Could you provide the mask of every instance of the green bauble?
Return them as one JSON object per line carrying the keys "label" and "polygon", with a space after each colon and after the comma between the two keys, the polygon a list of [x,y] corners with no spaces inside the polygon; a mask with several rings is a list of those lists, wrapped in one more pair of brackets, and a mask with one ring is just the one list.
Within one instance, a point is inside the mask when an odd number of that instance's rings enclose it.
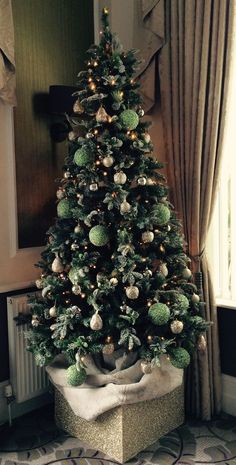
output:
{"label": "green bauble", "polygon": [[84,146],[77,150],[74,155],[74,160],[75,164],[81,167],[83,167],[92,164],[94,161],[94,155],[90,148],[86,146]]}
{"label": "green bauble", "polygon": [[73,285],[76,285],[78,283],[79,279],[79,272],[81,269],[81,267],[75,266],[71,268],[68,274],[68,276]]}
{"label": "green bauble", "polygon": [[57,205],[57,211],[58,217],[63,218],[71,218],[72,216],[72,209],[74,205],[72,201],[68,199],[62,199]]}
{"label": "green bauble", "polygon": [[136,112],[132,110],[124,110],[120,115],[119,117],[121,124],[124,129],[131,130],[135,129],[138,126],[139,122],[139,118]]}
{"label": "green bauble", "polygon": [[189,365],[190,361],[190,356],[188,352],[183,348],[179,347],[179,348],[172,349],[170,355],[170,360],[173,366],[177,367],[175,368],[183,369],[187,367]]}
{"label": "green bauble", "polygon": [[109,232],[107,228],[107,227],[100,225],[96,225],[90,230],[89,234],[89,238],[91,243],[96,246],[102,246],[106,245],[109,241],[110,239]]}
{"label": "green bauble", "polygon": [[165,304],[161,303],[157,303],[155,304],[154,304],[149,308],[148,315],[153,324],[159,326],[166,324],[169,320],[170,316],[170,312],[169,307]]}
{"label": "green bauble", "polygon": [[189,301],[185,295],[181,294],[175,294],[175,306],[178,306],[179,310],[183,311],[187,311],[187,310],[189,307]]}
{"label": "green bauble", "polygon": [[78,371],[76,367],[76,365],[72,365],[67,369],[66,374],[66,379],[68,384],[72,386],[76,386],[80,385],[84,383],[86,379],[86,370],[82,368]]}
{"label": "green bauble", "polygon": [[157,225],[165,225],[170,219],[170,211],[168,207],[163,204],[157,204],[152,207],[151,213],[154,218],[156,226]]}

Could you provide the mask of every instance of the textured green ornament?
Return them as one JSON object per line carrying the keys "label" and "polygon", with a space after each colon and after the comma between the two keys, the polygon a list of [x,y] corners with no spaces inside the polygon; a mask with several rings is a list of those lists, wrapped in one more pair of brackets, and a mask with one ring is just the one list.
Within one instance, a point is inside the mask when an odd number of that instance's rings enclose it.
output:
{"label": "textured green ornament", "polygon": [[67,383],[72,386],[76,386],[80,385],[84,383],[86,379],[86,373],[85,369],[82,368],[78,371],[76,367],[76,365],[72,365],[67,369],[66,374]]}
{"label": "textured green ornament", "polygon": [[136,112],[132,110],[124,110],[120,115],[119,117],[122,127],[128,130],[132,130],[136,128],[138,126],[139,122],[139,118]]}
{"label": "textured green ornament", "polygon": [[176,294],[175,299],[175,304],[180,310],[185,311],[189,308],[189,301],[185,295],[181,294]]}
{"label": "textured green ornament", "polygon": [[161,303],[157,303],[155,304],[154,304],[149,308],[148,315],[153,324],[159,326],[166,324],[169,320],[170,316],[170,312],[169,307],[165,304]]}
{"label": "textured green ornament", "polygon": [[72,216],[72,209],[74,205],[72,201],[68,199],[62,199],[57,205],[57,211],[58,217],[63,218],[71,218]]}
{"label": "textured green ornament", "polygon": [[96,225],[90,230],[89,234],[89,238],[91,243],[96,246],[102,246],[106,245],[109,241],[110,239],[109,232],[107,228],[107,227],[100,225]]}
{"label": "textured green ornament", "polygon": [[75,266],[71,268],[68,274],[68,276],[73,285],[76,285],[78,283],[79,279],[79,270],[81,270],[81,267]]}
{"label": "textured green ornament", "polygon": [[155,224],[160,225],[165,225],[170,219],[170,211],[168,207],[162,204],[157,204],[152,207],[152,212],[151,212],[155,219]]}
{"label": "textured green ornament", "polygon": [[179,347],[179,348],[172,349],[170,356],[170,360],[173,366],[177,367],[175,368],[183,369],[187,367],[189,365],[190,361],[190,356],[188,352],[183,348]]}
{"label": "textured green ornament", "polygon": [[84,146],[77,150],[74,155],[74,160],[75,164],[81,167],[83,167],[89,165],[94,162],[94,155],[90,148],[86,146]]}

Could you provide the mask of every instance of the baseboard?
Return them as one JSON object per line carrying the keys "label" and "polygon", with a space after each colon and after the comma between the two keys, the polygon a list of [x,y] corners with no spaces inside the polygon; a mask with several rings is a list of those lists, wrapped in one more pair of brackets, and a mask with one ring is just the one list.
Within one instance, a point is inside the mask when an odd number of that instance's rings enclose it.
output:
{"label": "baseboard", "polygon": [[222,410],[227,413],[231,415],[236,416],[236,377],[234,377],[224,374],[222,374]]}
{"label": "baseboard", "polygon": [[[11,414],[13,419],[23,415],[39,408],[52,402],[53,400],[53,396],[50,392],[46,392],[46,393],[34,398],[21,403],[16,403],[18,402],[13,401],[11,405]],[[0,425],[8,421],[8,408],[6,400],[4,396],[4,387],[9,383],[8,379],[0,384]]]}

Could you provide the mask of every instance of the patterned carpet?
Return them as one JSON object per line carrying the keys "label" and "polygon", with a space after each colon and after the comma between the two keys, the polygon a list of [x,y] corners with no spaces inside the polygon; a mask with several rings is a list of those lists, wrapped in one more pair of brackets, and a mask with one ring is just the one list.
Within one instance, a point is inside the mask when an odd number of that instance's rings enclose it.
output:
{"label": "patterned carpet", "polygon": [[[119,463],[98,451],[92,450],[81,443],[78,439],[70,437],[57,429],[54,423],[52,409],[48,408],[27,415],[19,419],[15,420],[12,428],[0,427],[0,465],[104,465],[117,464]],[[129,462],[133,465],[191,465],[210,464],[231,465],[236,464],[236,418],[227,416],[208,423],[189,422],[165,436]]]}

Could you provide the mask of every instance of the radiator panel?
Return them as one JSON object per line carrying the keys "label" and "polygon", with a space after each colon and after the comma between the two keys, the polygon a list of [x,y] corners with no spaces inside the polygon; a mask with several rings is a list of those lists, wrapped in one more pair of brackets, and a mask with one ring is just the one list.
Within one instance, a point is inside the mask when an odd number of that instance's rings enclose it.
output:
{"label": "radiator panel", "polygon": [[49,382],[46,373],[45,368],[37,367],[35,363],[34,358],[31,353],[26,350],[26,341],[24,333],[28,330],[28,325],[24,325],[16,326],[16,322],[14,321],[14,317],[17,317],[19,313],[28,313],[28,305],[27,303],[29,294],[22,294],[7,298],[8,326],[9,350],[10,380],[12,384],[14,394],[16,397],[16,402],[20,403],[38,396],[48,391]]}

